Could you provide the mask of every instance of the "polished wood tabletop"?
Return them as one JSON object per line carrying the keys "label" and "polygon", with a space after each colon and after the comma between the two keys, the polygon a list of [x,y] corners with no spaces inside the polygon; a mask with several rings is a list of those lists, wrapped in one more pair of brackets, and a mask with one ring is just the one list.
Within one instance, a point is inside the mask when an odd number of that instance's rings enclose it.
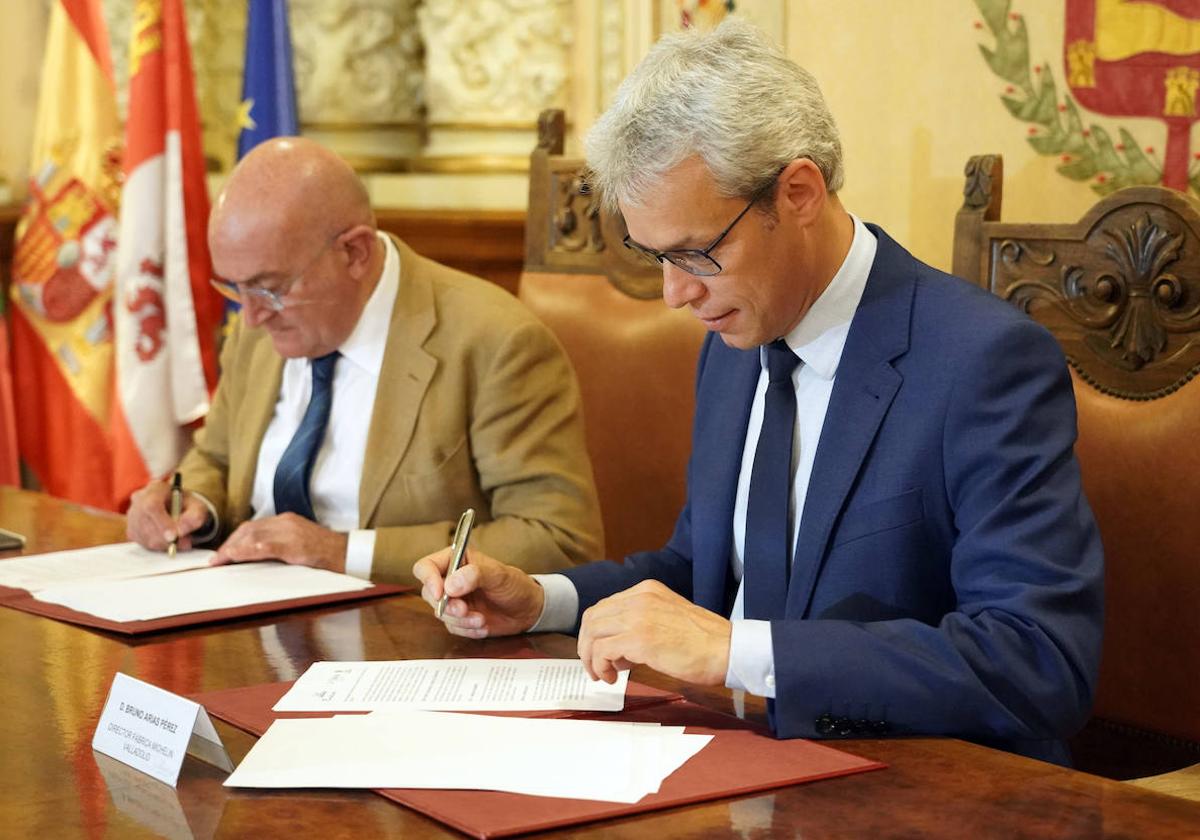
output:
{"label": "polished wood tabletop", "polygon": [[[461,837],[456,831],[366,791],[235,791],[222,787],[223,772],[189,757],[175,790],[90,750],[91,738],[114,673],[121,671],[181,695],[293,679],[315,660],[433,658],[482,655],[500,657],[528,651],[555,657],[574,656],[574,639],[552,634],[477,642],[448,636],[420,599],[408,595],[154,635],[131,640],[0,607],[0,650],[5,668],[0,690],[0,837],[86,837]],[[835,746],[889,765],[883,770],[747,796],[581,826],[547,835],[606,838],[726,837],[881,838],[1200,838],[1200,804],[951,739],[914,738],[836,741]],[[27,554],[124,540],[123,519],[31,493],[0,487],[0,526],[26,534]],[[696,703],[762,721],[762,702],[724,690],[693,688],[638,668],[632,678],[681,693]],[[216,726],[235,763],[249,751],[254,738],[219,721]]]}

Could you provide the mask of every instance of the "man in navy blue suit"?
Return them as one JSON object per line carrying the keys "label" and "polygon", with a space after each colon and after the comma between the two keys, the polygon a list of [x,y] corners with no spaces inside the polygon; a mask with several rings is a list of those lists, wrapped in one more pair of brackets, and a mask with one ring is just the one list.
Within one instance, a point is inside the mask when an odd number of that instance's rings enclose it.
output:
{"label": "man in navy blue suit", "polygon": [[663,38],[629,77],[587,138],[587,154],[598,195],[628,223],[626,246],[662,264],[664,302],[689,309],[710,331],[699,360],[687,501],[668,545],[658,550],[535,577],[479,553],[446,581],[447,552],[431,555],[414,566],[427,601],[450,595],[444,621],[451,632],[474,638],[543,629],[578,632],[580,657],[591,674],[611,682],[619,670],[640,663],[688,682],[741,688],[770,699],[771,721],[779,737],[931,733],[961,737],[1054,761],[1068,760],[1063,741],[1087,718],[1097,675],[1102,626],[1102,550],[1073,452],[1077,424],[1071,383],[1062,354],[1049,334],[1006,303],[917,261],[880,229],[847,213],[837,195],[843,180],[840,140],[815,81],[750,25],[731,18],[707,36],[690,33]]}

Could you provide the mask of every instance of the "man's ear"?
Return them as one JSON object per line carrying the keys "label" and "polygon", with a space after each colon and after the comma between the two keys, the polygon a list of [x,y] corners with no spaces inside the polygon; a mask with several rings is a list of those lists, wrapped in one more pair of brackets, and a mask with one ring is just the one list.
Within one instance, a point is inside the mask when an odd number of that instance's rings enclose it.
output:
{"label": "man's ear", "polygon": [[778,176],[777,196],[775,204],[782,217],[790,218],[802,226],[808,226],[818,219],[828,200],[828,193],[822,173],[812,160],[805,158],[798,158],[789,163]]}
{"label": "man's ear", "polygon": [[360,224],[345,231],[337,237],[336,245],[347,254],[349,268],[352,274],[357,277],[365,272],[369,266],[377,238],[374,229],[368,225]]}

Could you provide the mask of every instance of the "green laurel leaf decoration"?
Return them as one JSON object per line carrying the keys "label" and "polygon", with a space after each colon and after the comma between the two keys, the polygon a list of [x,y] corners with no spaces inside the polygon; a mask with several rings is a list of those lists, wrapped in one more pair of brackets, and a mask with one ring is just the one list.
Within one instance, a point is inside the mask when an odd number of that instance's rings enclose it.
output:
{"label": "green laurel leaf decoration", "polygon": [[[993,73],[1009,85],[999,99],[1012,116],[1030,125],[1033,130],[1026,140],[1039,155],[1062,157],[1056,171],[1073,180],[1090,182],[1091,189],[1102,196],[1126,186],[1161,184],[1163,172],[1146,154],[1133,136],[1124,128],[1119,129],[1119,144],[1114,144],[1107,131],[1095,123],[1085,128],[1078,108],[1070,95],[1064,95],[1061,106],[1050,64],[1031,65],[1028,34],[1023,16],[1011,12],[1011,0],[974,0],[984,25],[996,41],[994,47],[979,44],[980,53]],[[1190,179],[1191,190],[1200,195],[1200,173],[1200,169]]]}

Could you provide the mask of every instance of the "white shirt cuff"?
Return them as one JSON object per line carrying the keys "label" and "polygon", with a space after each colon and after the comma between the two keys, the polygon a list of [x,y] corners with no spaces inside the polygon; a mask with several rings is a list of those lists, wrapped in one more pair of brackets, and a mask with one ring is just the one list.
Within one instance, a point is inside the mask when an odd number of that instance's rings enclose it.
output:
{"label": "white shirt cuff", "polygon": [[579,604],[578,592],[568,577],[558,574],[535,574],[530,576],[544,588],[544,601],[542,613],[528,632],[568,632],[573,628],[578,616]]}
{"label": "white shirt cuff", "polygon": [[199,499],[207,508],[210,514],[209,527],[204,529],[202,533],[193,532],[191,536],[193,545],[206,542],[212,539],[219,533],[220,527],[219,516],[213,503],[204,495],[194,491],[186,491],[191,495]]}
{"label": "white shirt cuff", "polygon": [[373,564],[373,557],[376,534],[375,530],[353,530],[348,532],[347,547],[345,561],[345,573],[364,580],[370,580]]}
{"label": "white shirt cuff", "polygon": [[762,620],[734,620],[732,624],[730,647],[729,667],[726,677],[726,688],[741,689],[753,694],[768,698],[775,698],[775,684],[773,646],[770,621]]}

